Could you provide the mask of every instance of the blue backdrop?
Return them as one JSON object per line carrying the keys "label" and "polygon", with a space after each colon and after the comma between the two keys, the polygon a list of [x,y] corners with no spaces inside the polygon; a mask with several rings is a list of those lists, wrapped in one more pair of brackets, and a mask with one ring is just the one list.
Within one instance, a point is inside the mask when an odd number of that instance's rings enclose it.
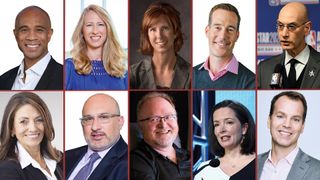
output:
{"label": "blue backdrop", "polygon": [[[281,47],[278,41],[276,26],[276,22],[278,18],[278,14],[283,5],[294,0],[259,0],[257,3],[257,55],[258,60],[262,60],[269,57],[282,53]],[[308,9],[309,13],[309,18],[312,22],[312,29],[309,36],[306,39],[307,43],[315,49],[320,52],[320,7],[319,0],[298,0],[301,2],[305,3]]]}

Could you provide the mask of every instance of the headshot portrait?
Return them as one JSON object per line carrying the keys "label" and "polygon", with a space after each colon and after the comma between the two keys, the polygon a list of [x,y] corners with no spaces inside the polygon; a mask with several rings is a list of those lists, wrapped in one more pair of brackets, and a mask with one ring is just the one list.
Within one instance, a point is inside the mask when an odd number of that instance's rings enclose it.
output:
{"label": "headshot portrait", "polygon": [[[258,14],[257,39],[258,89],[309,89],[320,88],[320,52],[320,43],[317,37],[320,30],[320,25],[318,13],[320,9],[319,1],[262,1],[258,3]],[[271,80],[276,76],[280,76],[276,82]]]}
{"label": "headshot portrait", "polygon": [[26,2],[22,2],[14,0],[7,3],[5,7],[13,10],[5,13],[3,10],[0,14],[2,18],[0,33],[4,35],[0,40],[0,51],[3,55],[5,59],[11,59],[8,61],[3,61],[0,70],[0,89],[7,90],[63,90],[63,52],[63,47],[61,46],[63,37],[63,1],[52,2],[44,3],[43,1],[35,0]]}
{"label": "headshot portrait", "polygon": [[191,33],[190,4],[180,0],[172,2],[167,0],[163,1],[148,1],[144,0],[139,2],[135,0],[130,3],[130,33],[130,88],[135,89],[186,89],[190,88],[191,49],[190,44],[191,40],[190,31]]}
{"label": "headshot portrait", "polygon": [[165,92],[139,92],[130,92],[130,166],[130,179],[134,180],[147,179],[162,179],[166,180],[173,179],[190,179],[191,175],[190,168],[191,164],[190,157],[190,136],[189,129],[190,125],[189,116],[189,104],[190,98],[188,92],[179,92],[175,91]]}
{"label": "headshot portrait", "polygon": [[204,0],[206,1],[194,1],[193,5],[193,76],[192,85],[193,89],[255,89],[255,12],[255,1],[251,1],[247,4],[234,0],[220,1],[222,0],[214,1]]}
{"label": "headshot portrait", "polygon": [[[69,2],[66,6],[71,8],[78,7],[77,9],[81,11],[78,22],[74,27],[71,23],[66,29],[66,33],[73,29],[71,39],[66,39],[66,55],[67,59],[65,60],[66,68],[66,90],[126,90],[128,85],[127,75],[128,64],[127,61],[127,48],[123,42],[127,36],[127,30],[124,34],[122,31],[116,32],[120,28],[126,28],[126,26],[115,26],[114,22],[119,21],[123,24],[127,24],[127,19],[120,19],[119,16],[125,16],[125,14],[113,11],[107,12],[112,9],[116,9],[120,2],[114,3],[90,4],[84,7],[82,3]],[[74,16],[79,13],[71,13],[75,11],[72,11],[65,16],[68,21],[74,21]],[[126,2],[119,1],[123,3],[121,9],[127,9]],[[118,35],[125,36],[120,39],[119,40]]]}
{"label": "headshot portrait", "polygon": [[233,91],[232,93],[229,91],[193,91],[193,156],[194,160],[193,171],[193,176],[195,180],[208,179],[212,179],[216,178],[221,179],[246,179],[255,180],[255,164],[256,160],[255,143],[256,136],[255,131],[256,127],[255,118],[255,91]]}
{"label": "headshot portrait", "polygon": [[[117,179],[126,180],[128,176],[128,131],[127,127],[128,115],[128,97],[127,92],[121,91],[107,91],[73,92],[67,91],[65,98],[65,114],[66,120],[65,137],[66,179],[77,179],[82,178],[92,180],[98,179],[105,180]],[[74,137],[78,137],[77,141],[74,140]]]}
{"label": "headshot portrait", "polygon": [[320,145],[313,135],[318,132],[318,128],[320,124],[318,120],[318,108],[317,103],[320,98],[320,93],[315,91],[308,90],[298,91],[261,91],[258,92],[258,102],[257,106],[258,116],[258,176],[260,180],[267,180],[271,177],[279,179],[320,179],[320,174],[319,170],[320,166],[320,154],[318,150]]}
{"label": "headshot portrait", "polygon": [[2,103],[0,107],[0,111],[2,115],[0,133],[0,179],[54,179],[63,180],[63,121],[63,94],[59,92],[0,92],[0,98]]}

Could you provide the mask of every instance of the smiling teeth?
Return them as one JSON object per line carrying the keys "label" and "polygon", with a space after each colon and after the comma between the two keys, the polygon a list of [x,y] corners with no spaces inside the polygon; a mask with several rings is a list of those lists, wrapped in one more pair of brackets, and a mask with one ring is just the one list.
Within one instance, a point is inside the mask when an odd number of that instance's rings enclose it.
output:
{"label": "smiling teeth", "polygon": [[39,136],[38,134],[28,134],[30,135],[26,135],[31,138],[35,138]]}
{"label": "smiling teeth", "polygon": [[40,45],[27,45],[27,47],[32,48],[38,47]]}
{"label": "smiling teeth", "polygon": [[91,39],[95,40],[99,40],[100,38],[100,36],[94,36],[96,37],[91,37]]}
{"label": "smiling teeth", "polygon": [[283,131],[279,131],[280,134],[287,136],[291,135],[293,133]]}

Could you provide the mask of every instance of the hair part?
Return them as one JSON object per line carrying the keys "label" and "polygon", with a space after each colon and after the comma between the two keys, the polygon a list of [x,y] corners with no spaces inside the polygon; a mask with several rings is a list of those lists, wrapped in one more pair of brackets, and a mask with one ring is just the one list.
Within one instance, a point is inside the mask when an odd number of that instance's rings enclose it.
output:
{"label": "hair part", "polygon": [[173,29],[174,33],[176,37],[174,41],[174,50],[176,54],[181,48],[183,44],[183,35],[181,31],[181,27],[180,14],[173,6],[168,3],[160,2],[153,2],[144,13],[141,27],[140,32],[140,45],[139,52],[145,55],[153,55],[153,48],[151,44],[149,39],[148,32],[149,28],[153,25],[160,16],[164,16],[171,25]]}
{"label": "hair part", "polygon": [[51,115],[47,106],[41,98],[37,95],[33,93],[29,92],[22,92],[16,94],[11,97],[6,107],[3,115],[0,136],[0,143],[1,141],[0,150],[0,160],[11,159],[19,162],[18,155],[15,150],[17,140],[16,136],[12,136],[12,132],[14,123],[14,119],[17,111],[24,105],[30,105],[38,111],[42,117],[44,121],[44,136],[40,144],[41,155],[46,155],[50,158],[59,162],[62,158],[62,154],[52,146],[51,142],[55,136],[55,132],[53,127]]}
{"label": "hair part", "polygon": [[225,152],[224,148],[220,145],[216,136],[214,132],[213,120],[213,116],[214,112],[221,108],[229,108],[233,111],[240,122],[241,126],[242,129],[244,125],[245,124],[249,125],[248,126],[247,130],[243,138],[241,145],[241,154],[250,155],[248,154],[253,154],[255,151],[255,125],[254,120],[249,110],[242,104],[236,101],[230,100],[225,100],[215,105],[212,110],[209,122],[209,145],[210,143],[212,153],[217,156],[222,157],[224,156]]}
{"label": "hair part", "polygon": [[219,9],[221,9],[235,13],[238,19],[237,26],[237,30],[239,31],[240,24],[241,18],[239,13],[236,7],[231,4],[227,3],[222,3],[215,5],[211,10],[209,14],[208,26],[210,26],[212,22],[212,16],[213,12]]}
{"label": "hair part", "polygon": [[272,99],[269,113],[269,117],[271,117],[274,111],[274,107],[276,102],[280,97],[285,96],[289,98],[291,100],[296,101],[300,101],[302,104],[304,108],[303,117],[303,125],[304,123],[306,118],[307,112],[307,103],[305,98],[301,93],[294,91],[286,91],[282,92],[273,97],[273,99]]}
{"label": "hair part", "polygon": [[73,49],[71,50],[71,54],[77,73],[87,75],[91,73],[92,69],[91,61],[87,55],[87,45],[84,38],[83,33],[84,21],[87,14],[91,11],[97,14],[102,20],[106,26],[107,34],[107,38],[103,46],[102,51],[102,59],[105,70],[112,76],[120,78],[125,77],[127,69],[127,63],[125,62],[126,54],[122,48],[119,42],[110,16],[107,11],[103,8],[99,6],[95,5],[90,5],[84,9],[72,36]]}

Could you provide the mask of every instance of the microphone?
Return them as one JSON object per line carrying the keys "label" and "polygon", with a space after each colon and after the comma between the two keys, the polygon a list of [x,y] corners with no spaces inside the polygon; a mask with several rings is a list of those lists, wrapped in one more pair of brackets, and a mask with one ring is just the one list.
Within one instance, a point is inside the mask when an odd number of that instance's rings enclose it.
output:
{"label": "microphone", "polygon": [[214,159],[210,160],[209,164],[207,164],[203,166],[194,172],[196,173],[193,174],[193,178],[194,177],[201,171],[208,166],[210,166],[214,168],[218,167],[220,164],[220,163],[219,159]]}
{"label": "microphone", "polygon": [[282,82],[283,78],[282,73],[284,69],[283,65],[281,64],[277,64],[274,69],[274,71],[271,77],[270,87],[273,89],[277,89],[282,88]]}

